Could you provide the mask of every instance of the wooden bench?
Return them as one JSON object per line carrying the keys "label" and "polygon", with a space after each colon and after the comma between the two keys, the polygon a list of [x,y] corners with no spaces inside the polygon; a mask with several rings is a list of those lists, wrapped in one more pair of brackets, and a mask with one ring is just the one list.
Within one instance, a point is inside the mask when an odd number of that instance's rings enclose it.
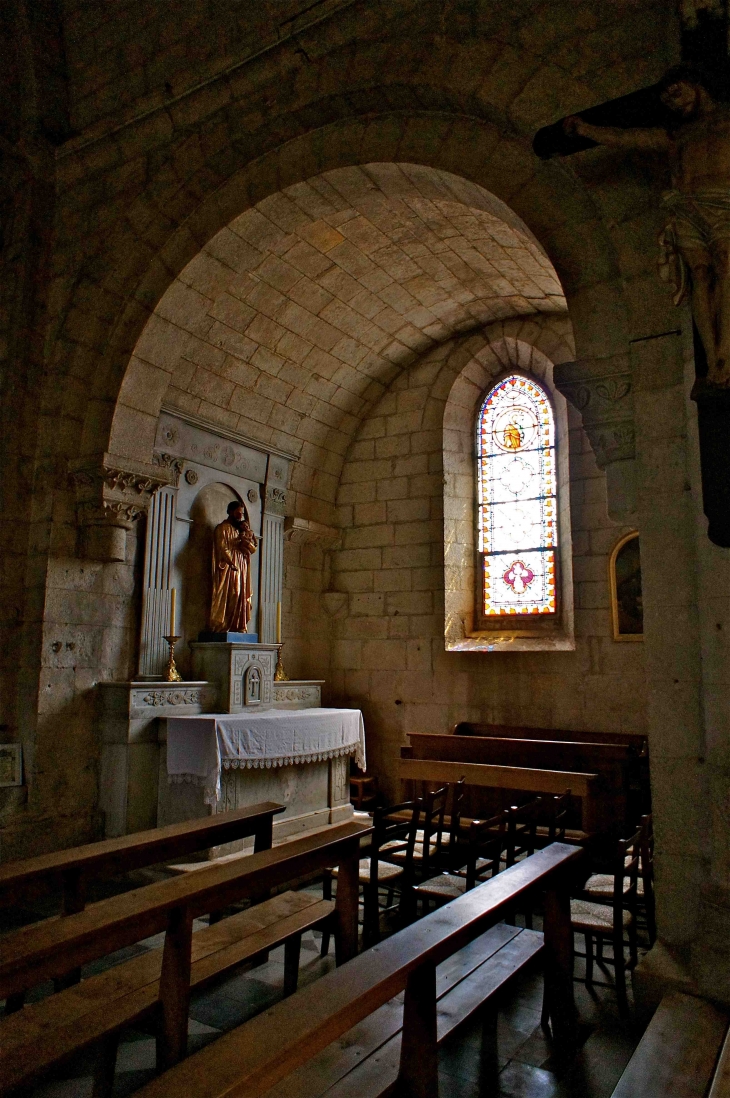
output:
{"label": "wooden bench", "polygon": [[[430,734],[410,734],[410,744],[413,757],[498,765],[517,766],[523,768],[598,774],[595,825],[601,833],[621,836],[632,830],[642,815],[650,811],[650,797],[648,789],[643,791],[639,772],[640,760],[634,747],[624,744],[495,737]],[[492,814],[506,806],[496,794],[492,799],[478,806],[478,814]],[[572,826],[580,825],[579,819],[572,819]]]}
{"label": "wooden bench", "polygon": [[612,1098],[728,1098],[730,1094],[730,1013],[719,1008],[704,1000],[675,992],[665,995],[634,1053],[613,1093]]}
{"label": "wooden bench", "polygon": [[[393,1065],[403,1094],[425,1097],[438,1094],[437,1068],[438,1016],[444,1008],[444,970],[437,968],[485,934],[515,904],[545,890],[545,936],[523,932],[524,949],[510,960],[503,954],[502,964],[478,963],[478,978],[465,988],[464,1015],[491,1000],[524,964],[540,955],[545,968],[546,1004],[556,1037],[571,1040],[575,1034],[569,896],[570,878],[584,856],[580,849],[555,843],[371,949],[228,1034],[141,1089],[138,1098],[258,1098],[377,1011],[405,991],[401,1023],[395,1006],[394,1032],[403,1027],[397,1047],[392,1045],[386,1061],[371,1062],[368,1086],[359,1078],[345,1093],[353,1095],[380,1094],[394,1084]],[[281,1092],[313,1096],[316,1090],[295,1090],[288,1079]]]}
{"label": "wooden bench", "polygon": [[595,732],[582,730],[551,729],[529,726],[517,726],[476,722],[459,722],[453,727],[452,734],[465,736],[470,735],[506,738],[515,738],[621,744],[631,745],[639,754],[648,754],[648,740],[646,735],[637,733]]}
{"label": "wooden bench", "polygon": [[597,774],[572,772],[436,760],[401,758],[399,762],[399,777],[406,782],[424,782],[431,785],[457,782],[464,776],[468,787],[552,794],[560,794],[569,789],[574,796],[581,798],[583,827],[587,833],[596,829],[596,802],[598,790]]}
{"label": "wooden bench", "polygon": [[89,844],[31,858],[3,863],[0,867],[0,906],[16,906],[23,901],[56,889],[62,892],[62,912],[67,915],[84,909],[88,882],[93,879],[119,875],[182,857],[218,845],[254,835],[254,851],[269,849],[272,844],[273,816],[284,811],[286,806],[272,802],[263,802],[249,807]]}
{"label": "wooden bench", "polygon": [[[151,1014],[159,1026],[158,1047],[161,1064],[175,1064],[186,1052],[190,986],[199,986],[287,941],[287,991],[295,986],[301,932],[330,918],[334,923],[338,964],[354,956],[357,946],[358,869],[360,841],[370,828],[351,822],[247,857],[176,877],[88,906],[84,911],[22,929],[4,937],[0,965],[0,997],[26,990],[65,971],[69,965],[79,966],[164,931],[164,948],[134,958],[0,1021],[0,1094],[34,1079],[71,1054],[94,1043],[101,1048],[95,1094],[110,1094],[119,1029]],[[193,934],[193,919],[247,898],[260,896],[291,881],[320,871],[334,862],[340,866],[336,904],[289,892]]]}

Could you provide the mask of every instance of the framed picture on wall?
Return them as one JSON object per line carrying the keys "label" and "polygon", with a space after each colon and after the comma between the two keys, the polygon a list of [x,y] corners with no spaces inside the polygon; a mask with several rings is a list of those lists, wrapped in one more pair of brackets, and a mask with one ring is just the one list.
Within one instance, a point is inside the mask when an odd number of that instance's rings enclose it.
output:
{"label": "framed picture on wall", "polygon": [[613,548],[609,563],[609,578],[612,624],[612,633],[614,641],[643,641],[643,613],[641,567],[639,534],[635,531],[622,537]]}
{"label": "framed picture on wall", "polygon": [[9,744],[0,744],[0,787],[22,786],[22,749],[20,744],[11,743]]}

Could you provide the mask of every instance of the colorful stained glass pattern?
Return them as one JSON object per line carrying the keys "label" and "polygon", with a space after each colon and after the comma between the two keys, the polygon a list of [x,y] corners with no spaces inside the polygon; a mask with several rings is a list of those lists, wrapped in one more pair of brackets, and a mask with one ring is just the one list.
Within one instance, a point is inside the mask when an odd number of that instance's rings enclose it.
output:
{"label": "colorful stained glass pattern", "polygon": [[557,514],[554,421],[551,404],[543,387],[533,379],[514,374],[500,381],[488,394],[482,406],[477,424],[479,551],[483,556],[483,612],[485,616],[550,614],[556,611],[555,576],[555,550],[557,546]]}

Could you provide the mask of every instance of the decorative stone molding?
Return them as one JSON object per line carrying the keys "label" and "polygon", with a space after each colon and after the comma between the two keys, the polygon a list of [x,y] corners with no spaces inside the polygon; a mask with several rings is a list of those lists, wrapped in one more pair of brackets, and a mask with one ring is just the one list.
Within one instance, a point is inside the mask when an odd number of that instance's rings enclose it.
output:
{"label": "decorative stone molding", "polygon": [[284,524],[284,539],[295,544],[302,544],[308,542],[317,542],[324,546],[334,546],[339,539],[341,533],[338,529],[313,521],[295,517],[287,517]]}
{"label": "decorative stone molding", "polygon": [[317,707],[321,704],[321,686],[324,680],[313,680],[313,681],[273,683],[272,699],[273,705],[280,705],[284,703],[295,703],[304,708]]}
{"label": "decorative stone molding", "polygon": [[268,486],[266,492],[266,510],[268,514],[284,515],[286,506],[286,491],[282,488],[275,486]]}
{"label": "decorative stone molding", "polygon": [[175,470],[151,464],[122,459],[106,453],[92,457],[75,460],[69,463],[69,473],[76,489],[77,521],[82,532],[81,551],[83,556],[104,562],[123,561],[126,557],[126,534],[140,515],[147,510],[154,490],[175,482]]}
{"label": "decorative stone molding", "polygon": [[633,459],[635,455],[635,435],[632,378],[628,368],[598,375],[591,372],[591,366],[577,362],[556,365],[554,369],[554,379],[557,388],[580,413],[582,421],[600,468],[605,469],[609,464]]}
{"label": "decorative stone molding", "polygon": [[170,470],[174,478],[171,483],[177,487],[184,464],[184,459],[180,458],[168,453],[155,451],[153,454],[153,464],[157,467]]}
{"label": "decorative stone molding", "polygon": [[146,691],[136,691],[133,696],[133,704],[142,705],[157,707],[164,706],[199,705],[204,707],[214,702],[216,694],[215,688],[205,686],[191,689],[182,689],[174,684],[173,689],[161,689],[157,687]]}

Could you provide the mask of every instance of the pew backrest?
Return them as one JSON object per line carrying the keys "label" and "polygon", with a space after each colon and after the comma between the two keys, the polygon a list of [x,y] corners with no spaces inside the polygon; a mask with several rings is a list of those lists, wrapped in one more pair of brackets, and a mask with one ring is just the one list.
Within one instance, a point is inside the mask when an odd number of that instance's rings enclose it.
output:
{"label": "pew backrest", "polygon": [[92,879],[118,875],[183,857],[224,843],[251,836],[255,837],[254,850],[259,851],[271,847],[273,817],[284,811],[286,806],[273,802],[263,802],[253,806],[89,844],[0,865],[0,906],[14,905],[25,899],[59,888],[63,891],[63,911],[67,914],[78,912],[84,908],[87,882]]}
{"label": "pew backrest", "polygon": [[516,726],[476,722],[458,722],[451,731],[456,735],[569,741],[592,743],[625,744],[633,747],[641,754],[648,752],[648,740],[645,734],[637,733],[593,732],[585,730],[550,729],[528,726]]}
{"label": "pew backrest", "polygon": [[[144,1087],[137,1098],[235,1098],[253,1098],[262,1094],[404,989],[406,993],[403,1042],[409,1046],[409,996],[411,1015],[431,1009],[435,1028],[435,967],[479,936],[524,898],[543,890],[547,891],[545,945],[554,962],[546,977],[554,1006],[569,1014],[572,1002],[572,980],[568,967],[561,975],[562,1000],[556,992],[555,965],[570,960],[569,907],[550,897],[564,894],[567,879],[584,855],[580,849],[555,843],[360,955],[233,1031]],[[563,932],[562,921],[567,921],[567,938]]]}
{"label": "pew backrest", "polygon": [[4,937],[0,965],[0,999],[21,992],[46,980],[62,976],[72,969],[170,928],[173,923],[190,927],[193,919],[244,899],[263,895],[275,888],[339,862],[353,861],[356,873],[360,840],[372,830],[366,825],[348,822],[310,836],[230,862],[142,887],[91,905],[81,912],[20,929]]}
{"label": "pew backrest", "polygon": [[585,832],[594,832],[601,824],[599,794],[599,776],[595,773],[529,768],[402,757],[399,761],[399,776],[409,789],[413,783],[426,783],[430,785],[455,782],[464,777],[467,788],[475,787],[487,790],[508,790],[512,792],[538,793],[558,795],[570,790],[573,796],[582,799],[582,827]]}

